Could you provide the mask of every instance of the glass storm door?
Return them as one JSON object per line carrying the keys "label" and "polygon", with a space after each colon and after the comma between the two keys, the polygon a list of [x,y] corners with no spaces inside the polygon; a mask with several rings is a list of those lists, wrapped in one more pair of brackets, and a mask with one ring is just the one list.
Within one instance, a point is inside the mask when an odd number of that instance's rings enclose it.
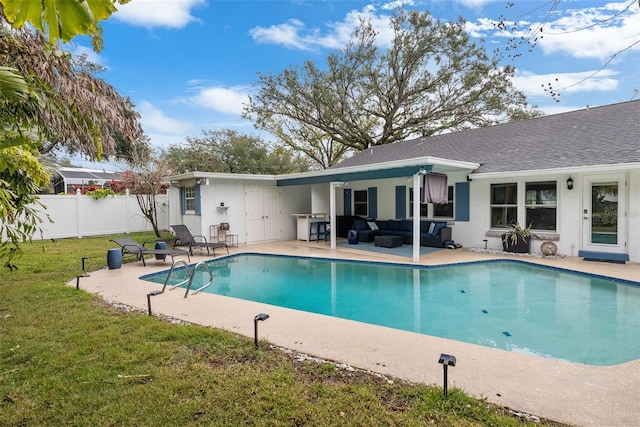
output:
{"label": "glass storm door", "polygon": [[583,215],[583,249],[590,251],[624,253],[626,248],[625,233],[625,216],[624,177],[611,177],[611,179],[587,179],[585,187]]}

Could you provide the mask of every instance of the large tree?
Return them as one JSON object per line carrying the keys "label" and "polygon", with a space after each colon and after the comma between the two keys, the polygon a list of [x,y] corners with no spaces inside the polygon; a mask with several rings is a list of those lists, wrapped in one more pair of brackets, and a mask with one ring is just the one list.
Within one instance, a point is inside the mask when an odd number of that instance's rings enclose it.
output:
{"label": "large tree", "polygon": [[351,151],[360,151],[373,146],[400,141],[412,136],[427,136],[443,132],[488,125],[541,114],[528,107],[525,96],[514,88],[511,82],[514,72],[513,67],[500,65],[500,57],[489,57],[483,46],[472,42],[465,29],[463,20],[451,23],[434,19],[428,12],[409,12],[399,9],[389,21],[393,36],[389,48],[380,47],[379,36],[369,22],[362,22],[347,45],[328,56],[326,66],[322,69],[309,60],[301,66],[293,66],[278,74],[259,74],[259,92],[245,107],[244,116],[255,120],[257,127],[277,135],[283,143],[306,154],[322,167],[331,167]]}
{"label": "large tree", "polygon": [[[99,49],[101,41],[99,21],[107,17],[115,10],[114,3],[123,1],[97,0],[59,1],[55,0],[33,1],[0,0],[0,213],[0,257],[8,267],[13,268],[12,260],[20,253],[19,242],[32,238],[41,219],[37,209],[37,192],[48,183],[48,175],[38,155],[61,147],[73,152],[79,152],[91,159],[100,159],[103,154],[113,154],[116,150],[116,139],[130,145],[135,144],[143,135],[138,122],[139,117],[129,100],[120,96],[114,88],[95,76],[84,61],[77,62],[70,54],[58,48],[58,41],[69,41],[75,34],[86,34],[92,37],[95,49]],[[27,29],[26,23],[33,26]]]}
{"label": "large tree", "polygon": [[258,174],[279,174],[308,171],[308,163],[299,156],[292,153],[290,149],[282,148],[270,149],[267,143],[255,136],[241,134],[233,130],[205,130],[200,137],[186,137],[186,144],[180,145],[176,144],[172,145],[162,153],[162,158],[167,162],[172,173],[183,173],[189,171]]}
{"label": "large tree", "polygon": [[49,44],[42,34],[25,29],[15,30],[0,24],[0,64],[10,67],[23,77],[31,92],[31,96],[18,99],[4,98],[4,113],[0,118],[5,127],[32,131],[36,136],[23,133],[26,142],[36,142],[41,153],[62,148],[83,154],[92,159],[100,159],[103,154],[115,154],[116,141],[114,137],[116,133],[130,145],[136,144],[144,134],[138,121],[139,116],[130,100],[120,95],[112,86],[94,75],[92,68],[81,58],[75,58],[69,53]]}
{"label": "large tree", "polygon": [[115,4],[127,4],[129,0],[32,0],[0,0],[0,11],[15,28],[22,28],[28,25],[42,33],[46,34],[50,43],[55,45],[58,41],[68,42],[78,35],[86,35],[90,37],[95,51],[99,52],[102,47],[102,29],[99,21],[106,19],[117,10]]}
{"label": "large tree", "polygon": [[136,198],[139,206],[144,216],[151,224],[157,237],[161,238],[158,223],[158,210],[160,207],[157,200],[157,196],[166,193],[167,188],[165,178],[168,174],[168,164],[153,153],[150,149],[148,139],[144,144],[140,144],[130,151],[130,156],[128,162],[132,168],[124,172],[123,177],[123,184]]}

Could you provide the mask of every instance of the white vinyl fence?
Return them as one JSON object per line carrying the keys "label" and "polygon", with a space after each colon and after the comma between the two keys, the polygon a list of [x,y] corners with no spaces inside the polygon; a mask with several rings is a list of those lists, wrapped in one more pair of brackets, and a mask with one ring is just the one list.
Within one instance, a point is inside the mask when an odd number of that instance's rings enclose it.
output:
{"label": "white vinyl fence", "polygon": [[[33,240],[104,235],[142,231],[152,231],[153,227],[142,214],[135,196],[131,195],[117,195],[95,200],[91,196],[79,195],[41,195],[40,200],[47,208],[41,213],[46,213],[53,222],[45,220],[40,226],[42,233],[37,232],[33,235]],[[163,230],[169,229],[169,208],[167,195],[160,195],[156,197],[158,207],[158,229]]]}

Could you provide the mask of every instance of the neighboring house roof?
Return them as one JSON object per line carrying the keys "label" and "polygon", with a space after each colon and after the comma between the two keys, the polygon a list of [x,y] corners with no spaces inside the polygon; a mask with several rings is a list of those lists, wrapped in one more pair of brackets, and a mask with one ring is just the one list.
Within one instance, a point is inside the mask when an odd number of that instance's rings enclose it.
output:
{"label": "neighboring house roof", "polygon": [[56,171],[56,174],[64,180],[68,186],[75,184],[79,185],[86,184],[90,181],[98,183],[101,185],[112,180],[117,181],[121,181],[122,179],[121,173],[117,172],[84,168],[62,167]]}
{"label": "neighboring house roof", "polygon": [[337,169],[396,162],[413,158],[429,157],[477,163],[481,166],[472,173],[497,173],[557,169],[566,169],[590,166],[640,163],[640,100],[632,101],[552,115],[487,127],[473,129],[378,146],[365,150],[331,168]]}

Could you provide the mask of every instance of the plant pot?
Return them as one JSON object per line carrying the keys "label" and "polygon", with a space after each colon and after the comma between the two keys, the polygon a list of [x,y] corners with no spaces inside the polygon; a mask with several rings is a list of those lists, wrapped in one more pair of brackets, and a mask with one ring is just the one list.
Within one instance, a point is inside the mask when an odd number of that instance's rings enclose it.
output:
{"label": "plant pot", "polygon": [[525,238],[520,236],[517,237],[517,242],[513,243],[511,238],[505,234],[503,234],[502,237],[503,250],[507,252],[518,253],[530,253],[530,245],[531,241],[530,237]]}

